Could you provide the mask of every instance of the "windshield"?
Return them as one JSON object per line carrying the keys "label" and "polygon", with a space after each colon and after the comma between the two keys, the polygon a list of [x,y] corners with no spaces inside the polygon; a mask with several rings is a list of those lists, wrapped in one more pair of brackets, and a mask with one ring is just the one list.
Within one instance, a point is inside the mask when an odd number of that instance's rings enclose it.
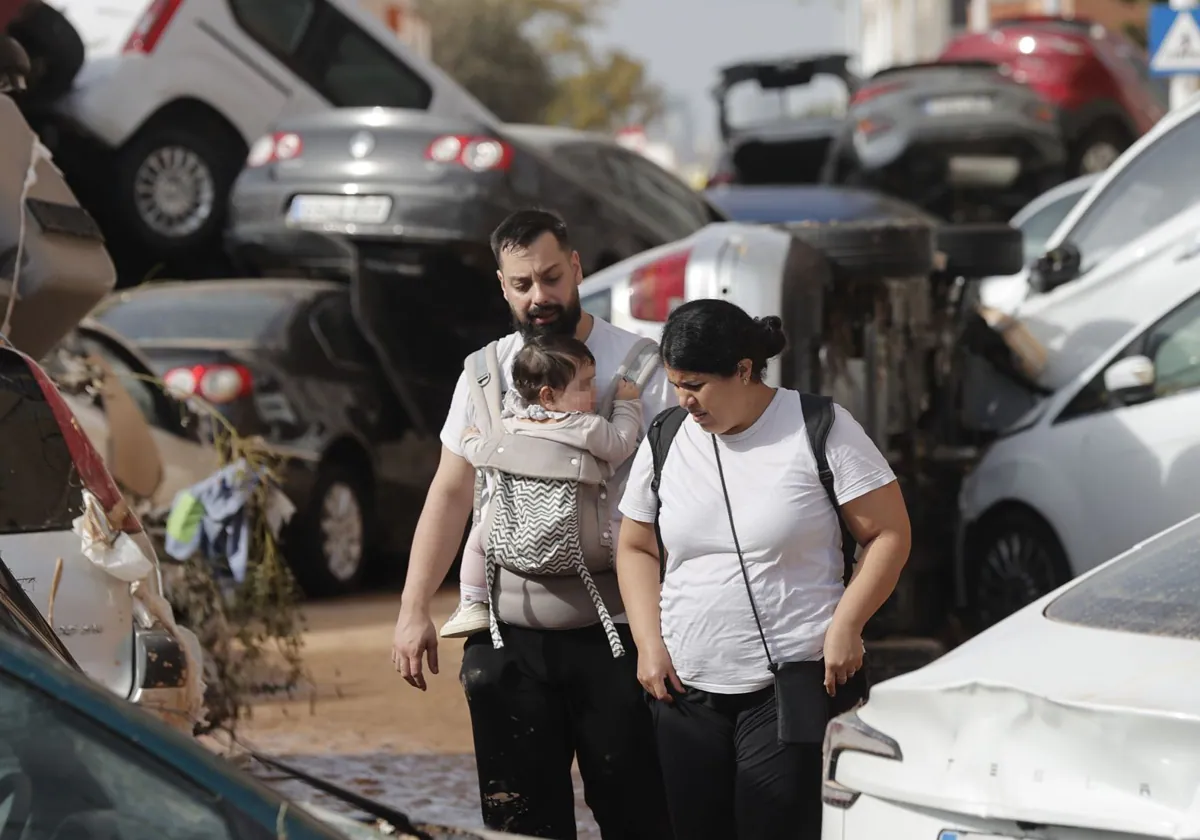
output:
{"label": "windshield", "polygon": [[1094,628],[1194,640],[1200,640],[1200,516],[1154,538],[1139,548],[1067,590],[1048,606],[1044,614],[1048,619]]}
{"label": "windshield", "polygon": [[295,305],[297,295],[277,290],[207,289],[202,293],[186,289],[170,294],[161,291],[113,296],[92,313],[92,318],[137,343],[144,342],[197,339],[206,340],[247,341],[264,340],[278,331]]}
{"label": "windshield", "polygon": [[724,105],[727,123],[734,131],[816,117],[840,117],[845,115],[849,95],[845,82],[833,75],[818,75],[808,84],[778,89],[763,89],[756,80],[747,80],[735,83],[725,93]]}
{"label": "windshield", "polygon": [[1053,201],[1030,216],[1017,226],[1023,236],[1024,257],[1027,264],[1041,256],[1046,250],[1046,242],[1069,212],[1077,204],[1087,187],[1077,190]]}
{"label": "windshield", "polygon": [[1195,149],[1200,148],[1200,112],[1197,112],[1145,147],[1108,182],[1077,221],[1066,238],[1078,247],[1082,258],[1081,274],[1089,271],[1112,253],[1196,204],[1200,199],[1200,166],[1193,165]]}

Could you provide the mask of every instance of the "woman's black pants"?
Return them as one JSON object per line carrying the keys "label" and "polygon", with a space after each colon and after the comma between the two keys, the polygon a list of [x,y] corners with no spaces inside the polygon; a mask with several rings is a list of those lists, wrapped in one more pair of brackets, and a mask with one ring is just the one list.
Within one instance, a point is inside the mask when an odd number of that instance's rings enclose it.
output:
{"label": "woman's black pants", "polygon": [[744,695],[720,695],[689,688],[670,703],[651,699],[654,728],[674,833],[681,840],[727,839],[748,840],[820,840],[821,804],[822,744],[789,745],[778,742],[774,687]]}

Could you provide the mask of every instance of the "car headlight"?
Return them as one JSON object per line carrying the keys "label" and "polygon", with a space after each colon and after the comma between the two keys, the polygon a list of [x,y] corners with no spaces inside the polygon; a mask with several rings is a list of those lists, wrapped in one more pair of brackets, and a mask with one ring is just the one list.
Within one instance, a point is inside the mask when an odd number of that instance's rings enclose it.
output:
{"label": "car headlight", "polygon": [[861,794],[836,781],[837,762],[841,754],[848,751],[860,752],[898,761],[903,761],[900,746],[895,740],[873,728],[861,720],[856,711],[852,710],[831,720],[826,729],[823,747],[822,801],[828,805],[843,809],[849,808]]}

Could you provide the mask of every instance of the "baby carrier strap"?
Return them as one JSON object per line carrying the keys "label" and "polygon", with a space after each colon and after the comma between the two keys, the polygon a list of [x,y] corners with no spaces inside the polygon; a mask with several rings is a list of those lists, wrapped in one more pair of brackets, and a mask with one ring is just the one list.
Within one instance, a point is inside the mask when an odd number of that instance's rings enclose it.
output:
{"label": "baby carrier strap", "polygon": [[647,337],[640,337],[631,347],[612,379],[601,394],[597,402],[596,414],[609,419],[618,385],[623,378],[628,379],[636,385],[640,394],[660,365],[658,344]]}
{"label": "baby carrier strap", "polygon": [[464,364],[464,371],[466,376],[472,408],[472,422],[486,438],[502,434],[501,415],[503,403],[503,395],[497,347],[499,342],[494,341],[468,356]]}

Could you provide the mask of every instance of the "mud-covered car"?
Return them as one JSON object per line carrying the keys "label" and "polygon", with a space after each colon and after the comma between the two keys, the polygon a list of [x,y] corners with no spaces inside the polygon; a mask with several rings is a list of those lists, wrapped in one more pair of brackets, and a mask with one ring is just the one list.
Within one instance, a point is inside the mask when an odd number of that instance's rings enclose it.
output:
{"label": "mud-covered car", "polygon": [[184,723],[199,712],[199,656],[194,637],[177,627],[162,596],[156,553],[142,525],[54,383],[38,363],[115,284],[115,271],[95,222],[78,203],[11,98],[0,95],[0,147],[7,152],[0,161],[0,262],[12,278],[0,295],[0,435],[5,447],[4,471],[0,476],[0,554],[87,674],[118,696],[158,708]]}
{"label": "mud-covered car", "polygon": [[843,130],[825,162],[823,181],[872,187],[906,199],[947,220],[957,222],[1005,220],[1033,198],[1063,180],[1067,154],[1055,108],[1032,89],[1009,78],[998,65],[975,61],[899,66],[878,72],[860,87],[852,98]]}

